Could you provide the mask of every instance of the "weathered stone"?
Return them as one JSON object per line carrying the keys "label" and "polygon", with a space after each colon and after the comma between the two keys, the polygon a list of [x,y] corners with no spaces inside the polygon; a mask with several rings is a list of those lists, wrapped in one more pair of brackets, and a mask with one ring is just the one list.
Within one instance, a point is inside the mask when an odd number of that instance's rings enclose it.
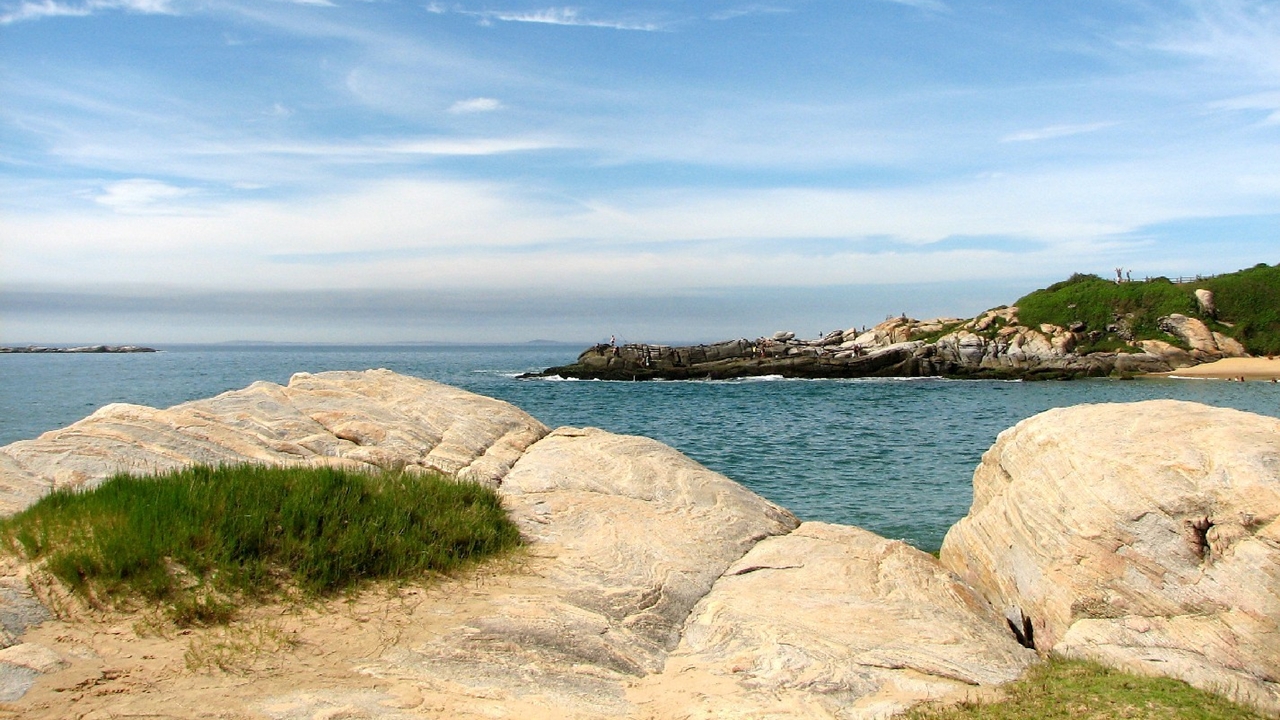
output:
{"label": "weathered stone", "polygon": [[58,654],[48,647],[37,643],[20,643],[0,650],[0,662],[31,669],[39,673],[49,673],[64,668],[67,664]]}
{"label": "weathered stone", "polygon": [[[1213,332],[1200,320],[1175,313],[1158,319],[1158,324],[1161,329],[1177,337],[1189,346],[1193,357],[1204,360],[1232,357],[1246,356],[1247,352],[1239,343],[1218,333]],[[1219,345],[1219,339],[1223,340],[1223,344]]]}
{"label": "weathered stone", "polygon": [[1216,317],[1216,305],[1214,293],[1206,289],[1197,289],[1194,292],[1200,311],[1211,318]]}
{"label": "weathered stone", "polygon": [[625,678],[660,672],[669,651],[676,648],[685,618],[725,569],[763,537],[784,533],[798,525],[793,515],[656,441],[591,429],[560,428],[530,448],[505,477],[499,489],[510,512],[530,543],[528,567],[503,580],[503,586],[453,612],[451,629],[439,631],[437,640],[410,647],[396,647],[364,666],[366,673],[436,686],[447,682],[485,690],[487,696],[516,702],[543,702],[598,716],[629,713],[635,710],[624,697]]}
{"label": "weathered stone", "polygon": [[120,471],[152,473],[197,463],[321,464],[383,469],[435,469],[492,484],[502,478],[524,449],[548,432],[543,424],[510,404],[430,381],[379,370],[359,372],[298,373],[286,387],[260,381],[244,389],[162,410],[129,404],[110,404],[67,428],[0,448],[0,512],[18,511],[53,488],[92,485]]}
{"label": "weathered stone", "polygon": [[649,700],[661,717],[879,718],[923,700],[965,696],[977,686],[1002,683],[1017,678],[1036,655],[1018,645],[993,609],[925,553],[856,528],[810,522],[788,535],[766,539],[732,565],[692,613],[679,648],[670,656],[663,674],[646,679],[636,694]]}
{"label": "weathered stone", "polygon": [[1127,670],[1173,676],[1280,713],[1280,420],[1185,402],[1163,400],[1129,404],[1091,405],[1047,411],[1002,433],[975,473],[973,507],[945,538],[941,561],[1000,608],[1029,619],[1026,632],[1039,650],[1097,659]]}

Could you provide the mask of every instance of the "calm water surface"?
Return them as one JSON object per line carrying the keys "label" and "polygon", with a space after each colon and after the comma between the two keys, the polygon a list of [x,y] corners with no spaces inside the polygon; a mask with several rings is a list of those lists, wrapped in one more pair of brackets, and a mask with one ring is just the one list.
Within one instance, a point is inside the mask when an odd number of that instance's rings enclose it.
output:
{"label": "calm water surface", "polygon": [[903,380],[770,380],[632,383],[519,380],[514,375],[572,361],[580,348],[536,346],[426,347],[184,346],[149,355],[0,355],[0,445],[62,427],[113,401],[163,407],[243,387],[259,379],[285,384],[292,372],[381,368],[441,381],[516,404],[549,425],[595,426],[616,432],[645,435],[665,442],[807,519],[852,524],[936,550],[947,528],[968,510],[972,469],[1000,431],[1045,409],[1082,403],[1174,398],[1280,416],[1280,384],[1183,380],[1091,381],[1029,383],[989,381]]}

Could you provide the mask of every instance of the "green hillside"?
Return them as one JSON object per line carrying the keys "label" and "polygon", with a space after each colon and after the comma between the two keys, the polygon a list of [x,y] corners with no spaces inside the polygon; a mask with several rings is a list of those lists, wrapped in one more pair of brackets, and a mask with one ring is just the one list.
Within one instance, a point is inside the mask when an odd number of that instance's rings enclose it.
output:
{"label": "green hillside", "polygon": [[[1146,281],[1117,283],[1094,275],[1076,274],[1067,280],[1029,294],[1017,301],[1020,323],[1030,326],[1048,323],[1076,329],[1089,335],[1091,339],[1080,351],[1121,349],[1128,340],[1158,339],[1173,342],[1174,338],[1158,329],[1158,317],[1176,313],[1199,318],[1214,330],[1237,339],[1254,355],[1280,354],[1280,266],[1260,264],[1252,268],[1191,283],[1177,284],[1164,277]],[[1200,287],[1214,292],[1217,311],[1216,318],[1200,312],[1193,292]]]}

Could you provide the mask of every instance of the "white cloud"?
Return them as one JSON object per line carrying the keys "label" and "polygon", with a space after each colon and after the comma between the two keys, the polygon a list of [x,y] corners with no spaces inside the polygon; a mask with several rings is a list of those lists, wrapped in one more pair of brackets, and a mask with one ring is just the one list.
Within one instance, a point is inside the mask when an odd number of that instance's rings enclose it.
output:
{"label": "white cloud", "polygon": [[940,0],[885,0],[885,1],[917,8],[933,12],[949,12],[950,8]]}
{"label": "white cloud", "polygon": [[1272,82],[1280,80],[1280,7],[1270,0],[1190,0],[1186,3],[1192,13],[1191,20],[1165,26],[1162,37],[1152,43],[1156,48],[1171,52],[1196,56],[1254,74]]}
{"label": "white cloud", "polygon": [[1262,125],[1280,125],[1280,91],[1272,91],[1253,94],[1211,103],[1210,107],[1214,109],[1232,111],[1258,110],[1268,113],[1267,117],[1263,120]]}
{"label": "white cloud", "polygon": [[1116,122],[1101,122],[1097,123],[1068,125],[1057,125],[1015,133],[1001,138],[1000,142],[1022,142],[1035,141],[1065,137],[1093,132],[1115,126]]}
{"label": "white cloud", "polygon": [[90,0],[80,3],[61,3],[54,0],[43,0],[39,3],[26,0],[15,9],[0,15],[0,24],[10,24],[17,22],[52,17],[81,17],[107,10],[120,10],[143,14],[177,14],[170,0]]}
{"label": "white cloud", "polygon": [[[1226,157],[1211,153],[1168,158],[1154,165],[1119,164],[1084,169],[1005,174],[912,187],[852,189],[783,188],[761,189],[672,188],[593,194],[574,201],[521,186],[496,183],[406,180],[351,184],[336,192],[273,200],[227,201],[153,180],[137,179],[112,184],[97,202],[117,212],[6,212],[0,223],[6,262],[0,282],[147,282],[158,277],[195,287],[361,288],[484,287],[646,290],[762,285],[912,282],[1053,275],[1080,269],[1079,262],[1132,264],[1141,229],[1181,219],[1272,212],[1280,199],[1280,157]],[[956,237],[1003,238],[992,248],[955,246],[945,240]]]}
{"label": "white cloud", "polygon": [[493,98],[479,97],[469,99],[456,101],[449,107],[448,112],[455,114],[464,114],[490,112],[498,110],[504,107],[502,103],[498,100]]}
{"label": "white cloud", "polygon": [[752,4],[723,10],[710,15],[708,19],[720,21],[758,15],[783,14],[793,12],[792,8],[783,7],[774,5]]}
{"label": "white cloud", "polygon": [[465,14],[480,18],[487,21],[495,20],[499,21],[602,28],[635,31],[661,31],[665,29],[663,25],[655,22],[615,19],[590,18],[582,15],[576,7],[561,7],[529,11],[459,11]]}
{"label": "white cloud", "polygon": [[131,179],[108,184],[103,193],[94,198],[95,202],[121,213],[138,214],[165,211],[166,202],[191,195],[194,191],[149,179]]}

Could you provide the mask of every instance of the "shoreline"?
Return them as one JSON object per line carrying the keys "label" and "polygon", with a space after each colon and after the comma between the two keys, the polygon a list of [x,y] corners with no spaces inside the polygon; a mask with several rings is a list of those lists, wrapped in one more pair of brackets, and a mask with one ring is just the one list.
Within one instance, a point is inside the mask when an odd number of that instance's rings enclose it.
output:
{"label": "shoreline", "polygon": [[1263,357],[1249,357],[1245,358],[1228,358],[1168,372],[1151,373],[1146,376],[1176,379],[1201,379],[1238,380],[1243,377],[1246,381],[1280,381],[1280,359],[1270,359]]}

